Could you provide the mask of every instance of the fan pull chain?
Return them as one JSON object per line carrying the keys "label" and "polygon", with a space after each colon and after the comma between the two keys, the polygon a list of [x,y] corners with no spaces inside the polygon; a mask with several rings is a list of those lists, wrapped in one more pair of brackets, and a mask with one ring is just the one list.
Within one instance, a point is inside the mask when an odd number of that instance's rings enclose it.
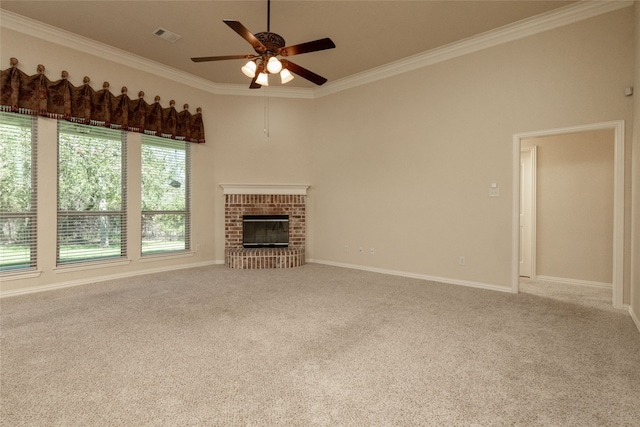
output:
{"label": "fan pull chain", "polygon": [[[268,91],[269,89],[267,85],[265,88],[265,96],[264,119],[264,132],[268,140],[270,137],[270,128],[269,105],[269,100]],[[268,0],[267,5],[267,33],[270,33],[270,0]]]}
{"label": "fan pull chain", "polygon": [[270,135],[270,125],[269,108],[269,104],[268,87],[265,87],[265,92],[264,90],[265,95],[264,114],[264,133],[269,139]]}

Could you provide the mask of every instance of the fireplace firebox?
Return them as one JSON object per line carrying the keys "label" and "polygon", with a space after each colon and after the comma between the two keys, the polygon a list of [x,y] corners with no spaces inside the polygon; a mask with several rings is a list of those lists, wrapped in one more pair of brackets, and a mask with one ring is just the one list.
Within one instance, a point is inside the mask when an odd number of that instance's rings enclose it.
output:
{"label": "fireplace firebox", "polygon": [[289,215],[243,215],[243,248],[287,248],[289,245]]}

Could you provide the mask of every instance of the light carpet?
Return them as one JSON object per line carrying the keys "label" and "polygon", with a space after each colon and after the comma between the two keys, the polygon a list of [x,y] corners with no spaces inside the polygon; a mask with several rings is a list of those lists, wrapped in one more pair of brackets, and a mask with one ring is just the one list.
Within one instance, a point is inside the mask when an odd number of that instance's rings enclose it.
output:
{"label": "light carpet", "polygon": [[314,264],[288,270],[234,270],[216,266],[149,275],[1,299],[0,422],[2,426],[342,426],[476,425],[640,426],[640,335],[627,312],[615,310],[603,302],[581,303],[581,298],[553,299],[529,292],[516,295]]}

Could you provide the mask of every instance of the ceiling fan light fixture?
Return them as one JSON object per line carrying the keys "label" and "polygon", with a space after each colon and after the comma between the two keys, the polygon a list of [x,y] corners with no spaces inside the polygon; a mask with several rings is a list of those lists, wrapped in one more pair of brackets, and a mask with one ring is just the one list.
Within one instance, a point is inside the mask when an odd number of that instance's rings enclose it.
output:
{"label": "ceiling fan light fixture", "polygon": [[294,77],[288,69],[284,69],[280,72],[281,82],[283,84],[285,84],[289,82],[294,79]]}
{"label": "ceiling fan light fixture", "polygon": [[249,88],[258,89],[262,86],[268,86],[268,74],[279,74],[283,84],[289,82],[294,78],[292,73],[319,86],[327,82],[327,79],[285,59],[278,59],[278,56],[285,57],[336,48],[335,43],[329,38],[324,38],[294,45],[287,46],[284,38],[270,30],[270,0],[267,0],[267,31],[253,34],[243,24],[236,20],[224,19],[223,22],[253,47],[255,54],[245,55],[231,55],[200,57],[191,57],[192,62],[204,62],[241,59],[250,60],[241,69],[244,74],[252,79]]}
{"label": "ceiling fan light fixture", "polygon": [[275,74],[279,73],[282,69],[282,64],[275,56],[271,56],[273,57],[270,57],[267,63],[267,69],[270,73]]}
{"label": "ceiling fan light fixture", "polygon": [[265,73],[263,72],[259,74],[256,80],[256,83],[262,86],[268,86],[268,75]]}
{"label": "ceiling fan light fixture", "polygon": [[256,63],[253,61],[249,61],[241,68],[242,72],[248,77],[252,78],[255,77],[256,71]]}

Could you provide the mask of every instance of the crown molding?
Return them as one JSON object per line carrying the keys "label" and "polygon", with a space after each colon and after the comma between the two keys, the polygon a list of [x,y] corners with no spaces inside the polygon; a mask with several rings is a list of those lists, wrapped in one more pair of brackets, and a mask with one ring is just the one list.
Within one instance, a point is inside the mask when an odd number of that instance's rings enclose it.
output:
{"label": "crown molding", "polygon": [[582,1],[504,26],[469,38],[402,59],[370,70],[337,80],[318,88],[314,92],[314,97],[317,98],[335,93],[432,65],[502,44],[523,38],[624,8],[632,6],[634,1],[605,0],[601,1]]}
{"label": "crown molding", "polygon": [[0,26],[18,32],[102,58],[169,79],[182,82],[205,91],[214,93],[219,85],[207,80],[178,70],[111,46],[93,40],[8,11],[0,10]]}
{"label": "crown molding", "polygon": [[[573,4],[486,32],[482,34],[400,60],[314,88],[292,88],[278,87],[268,88],[270,97],[310,99],[318,98],[398,75],[502,44],[624,8],[632,6],[635,1],[629,0],[583,1]],[[243,85],[216,83],[122,50],[5,10],[1,10],[0,26],[96,56],[165,78],[179,82],[212,94],[238,96],[264,96],[264,92],[252,90]]]}

